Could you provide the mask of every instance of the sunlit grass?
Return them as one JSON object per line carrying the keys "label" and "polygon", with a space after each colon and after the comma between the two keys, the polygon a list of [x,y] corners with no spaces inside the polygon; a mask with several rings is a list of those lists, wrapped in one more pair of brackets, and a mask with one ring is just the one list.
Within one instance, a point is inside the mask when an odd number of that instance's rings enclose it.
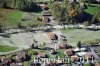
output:
{"label": "sunlit grass", "polygon": [[69,44],[76,46],[76,44],[78,41],[82,41],[83,42],[87,40],[100,39],[99,34],[100,36],[100,31],[91,31],[84,29],[65,29],[61,30],[63,34],[67,37],[68,43]]}
{"label": "sunlit grass", "polygon": [[0,45],[0,52],[7,52],[12,51],[18,49],[15,47],[4,46]]}

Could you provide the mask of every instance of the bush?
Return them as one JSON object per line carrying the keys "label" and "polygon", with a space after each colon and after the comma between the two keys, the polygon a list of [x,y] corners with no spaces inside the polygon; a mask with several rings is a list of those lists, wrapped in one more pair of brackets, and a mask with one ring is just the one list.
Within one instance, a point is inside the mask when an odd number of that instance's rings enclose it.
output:
{"label": "bush", "polygon": [[0,7],[5,8],[13,8],[14,9],[15,8],[23,11],[34,12],[32,11],[37,12],[39,12],[43,9],[38,5],[36,5],[38,4],[34,2],[30,0],[31,1],[25,0],[9,0],[11,1],[7,0],[0,0]]}
{"label": "bush", "polygon": [[34,48],[34,42],[31,47],[32,48]]}
{"label": "bush", "polygon": [[22,25],[20,21],[17,25],[18,28],[22,28]]}
{"label": "bush", "polygon": [[33,52],[33,55],[38,55],[38,52],[35,50],[31,51]]}
{"label": "bush", "polygon": [[78,40],[77,47],[81,48],[81,41],[79,41]]}

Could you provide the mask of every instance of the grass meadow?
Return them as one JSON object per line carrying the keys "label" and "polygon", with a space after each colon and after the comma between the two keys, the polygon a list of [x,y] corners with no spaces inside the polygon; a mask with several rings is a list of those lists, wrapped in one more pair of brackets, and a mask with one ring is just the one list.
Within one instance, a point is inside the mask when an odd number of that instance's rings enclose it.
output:
{"label": "grass meadow", "polygon": [[87,40],[98,39],[100,39],[100,30],[98,31],[91,31],[84,29],[63,29],[61,30],[63,34],[67,37],[68,43],[69,44],[76,46],[76,44],[78,41],[82,41],[83,42]]}

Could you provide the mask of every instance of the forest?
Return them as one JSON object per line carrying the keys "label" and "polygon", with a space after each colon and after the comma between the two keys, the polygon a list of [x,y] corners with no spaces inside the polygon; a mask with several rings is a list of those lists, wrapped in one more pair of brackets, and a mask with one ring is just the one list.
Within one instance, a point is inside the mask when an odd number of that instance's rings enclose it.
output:
{"label": "forest", "polygon": [[34,2],[34,0],[0,0],[0,7],[5,8],[14,9],[18,9],[23,11],[27,11],[29,12],[32,11],[30,12],[35,11],[33,12],[41,11],[41,7]]}

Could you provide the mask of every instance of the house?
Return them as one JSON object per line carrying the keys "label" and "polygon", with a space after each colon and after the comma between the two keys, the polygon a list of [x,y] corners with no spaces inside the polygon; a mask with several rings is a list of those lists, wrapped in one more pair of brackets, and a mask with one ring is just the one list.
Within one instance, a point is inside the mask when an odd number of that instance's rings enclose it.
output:
{"label": "house", "polygon": [[26,54],[23,50],[22,52],[18,52],[16,56],[16,60],[19,62],[26,60]]}
{"label": "house", "polygon": [[42,14],[43,22],[47,23],[51,22],[50,21],[49,17],[52,15],[50,11],[49,11],[46,10],[42,12]]}
{"label": "house", "polygon": [[94,65],[96,66],[100,66],[100,64],[98,63],[96,64]]}
{"label": "house", "polygon": [[93,60],[93,56],[91,52],[87,52],[85,55],[85,59],[88,60],[86,59]]}
{"label": "house", "polygon": [[51,52],[51,54],[56,54],[58,52],[54,49],[52,49]]}
{"label": "house", "polygon": [[42,9],[44,12],[44,10],[48,10],[50,8],[47,7],[47,3],[46,2],[43,2],[38,4]]}
{"label": "house", "polygon": [[70,56],[74,55],[74,51],[72,49],[68,49],[65,51],[65,55],[66,53],[69,57]]}
{"label": "house", "polygon": [[49,36],[52,41],[54,40],[58,40],[58,36],[53,32],[48,33]]}
{"label": "house", "polygon": [[71,57],[71,61],[74,62],[78,59],[78,56],[74,55],[72,56]]}
{"label": "house", "polygon": [[75,48],[74,50],[75,52],[86,51],[86,48],[84,47],[82,48]]}
{"label": "house", "polygon": [[81,56],[86,56],[84,55],[88,52],[78,52],[77,55],[83,57]]}
{"label": "house", "polygon": [[38,53],[37,57],[38,56],[40,58],[47,58],[47,55],[44,53],[40,53],[42,52]]}
{"label": "house", "polygon": [[69,45],[65,44],[60,44],[59,47],[61,49],[69,49],[70,48]]}
{"label": "house", "polygon": [[50,31],[49,36],[51,40],[55,40],[55,33],[51,32]]}
{"label": "house", "polygon": [[2,56],[1,61],[3,64],[4,65],[10,65],[11,61],[12,62],[11,58],[7,57],[3,57]]}
{"label": "house", "polygon": [[65,48],[63,44],[60,44],[59,47],[59,49],[64,49]]}

